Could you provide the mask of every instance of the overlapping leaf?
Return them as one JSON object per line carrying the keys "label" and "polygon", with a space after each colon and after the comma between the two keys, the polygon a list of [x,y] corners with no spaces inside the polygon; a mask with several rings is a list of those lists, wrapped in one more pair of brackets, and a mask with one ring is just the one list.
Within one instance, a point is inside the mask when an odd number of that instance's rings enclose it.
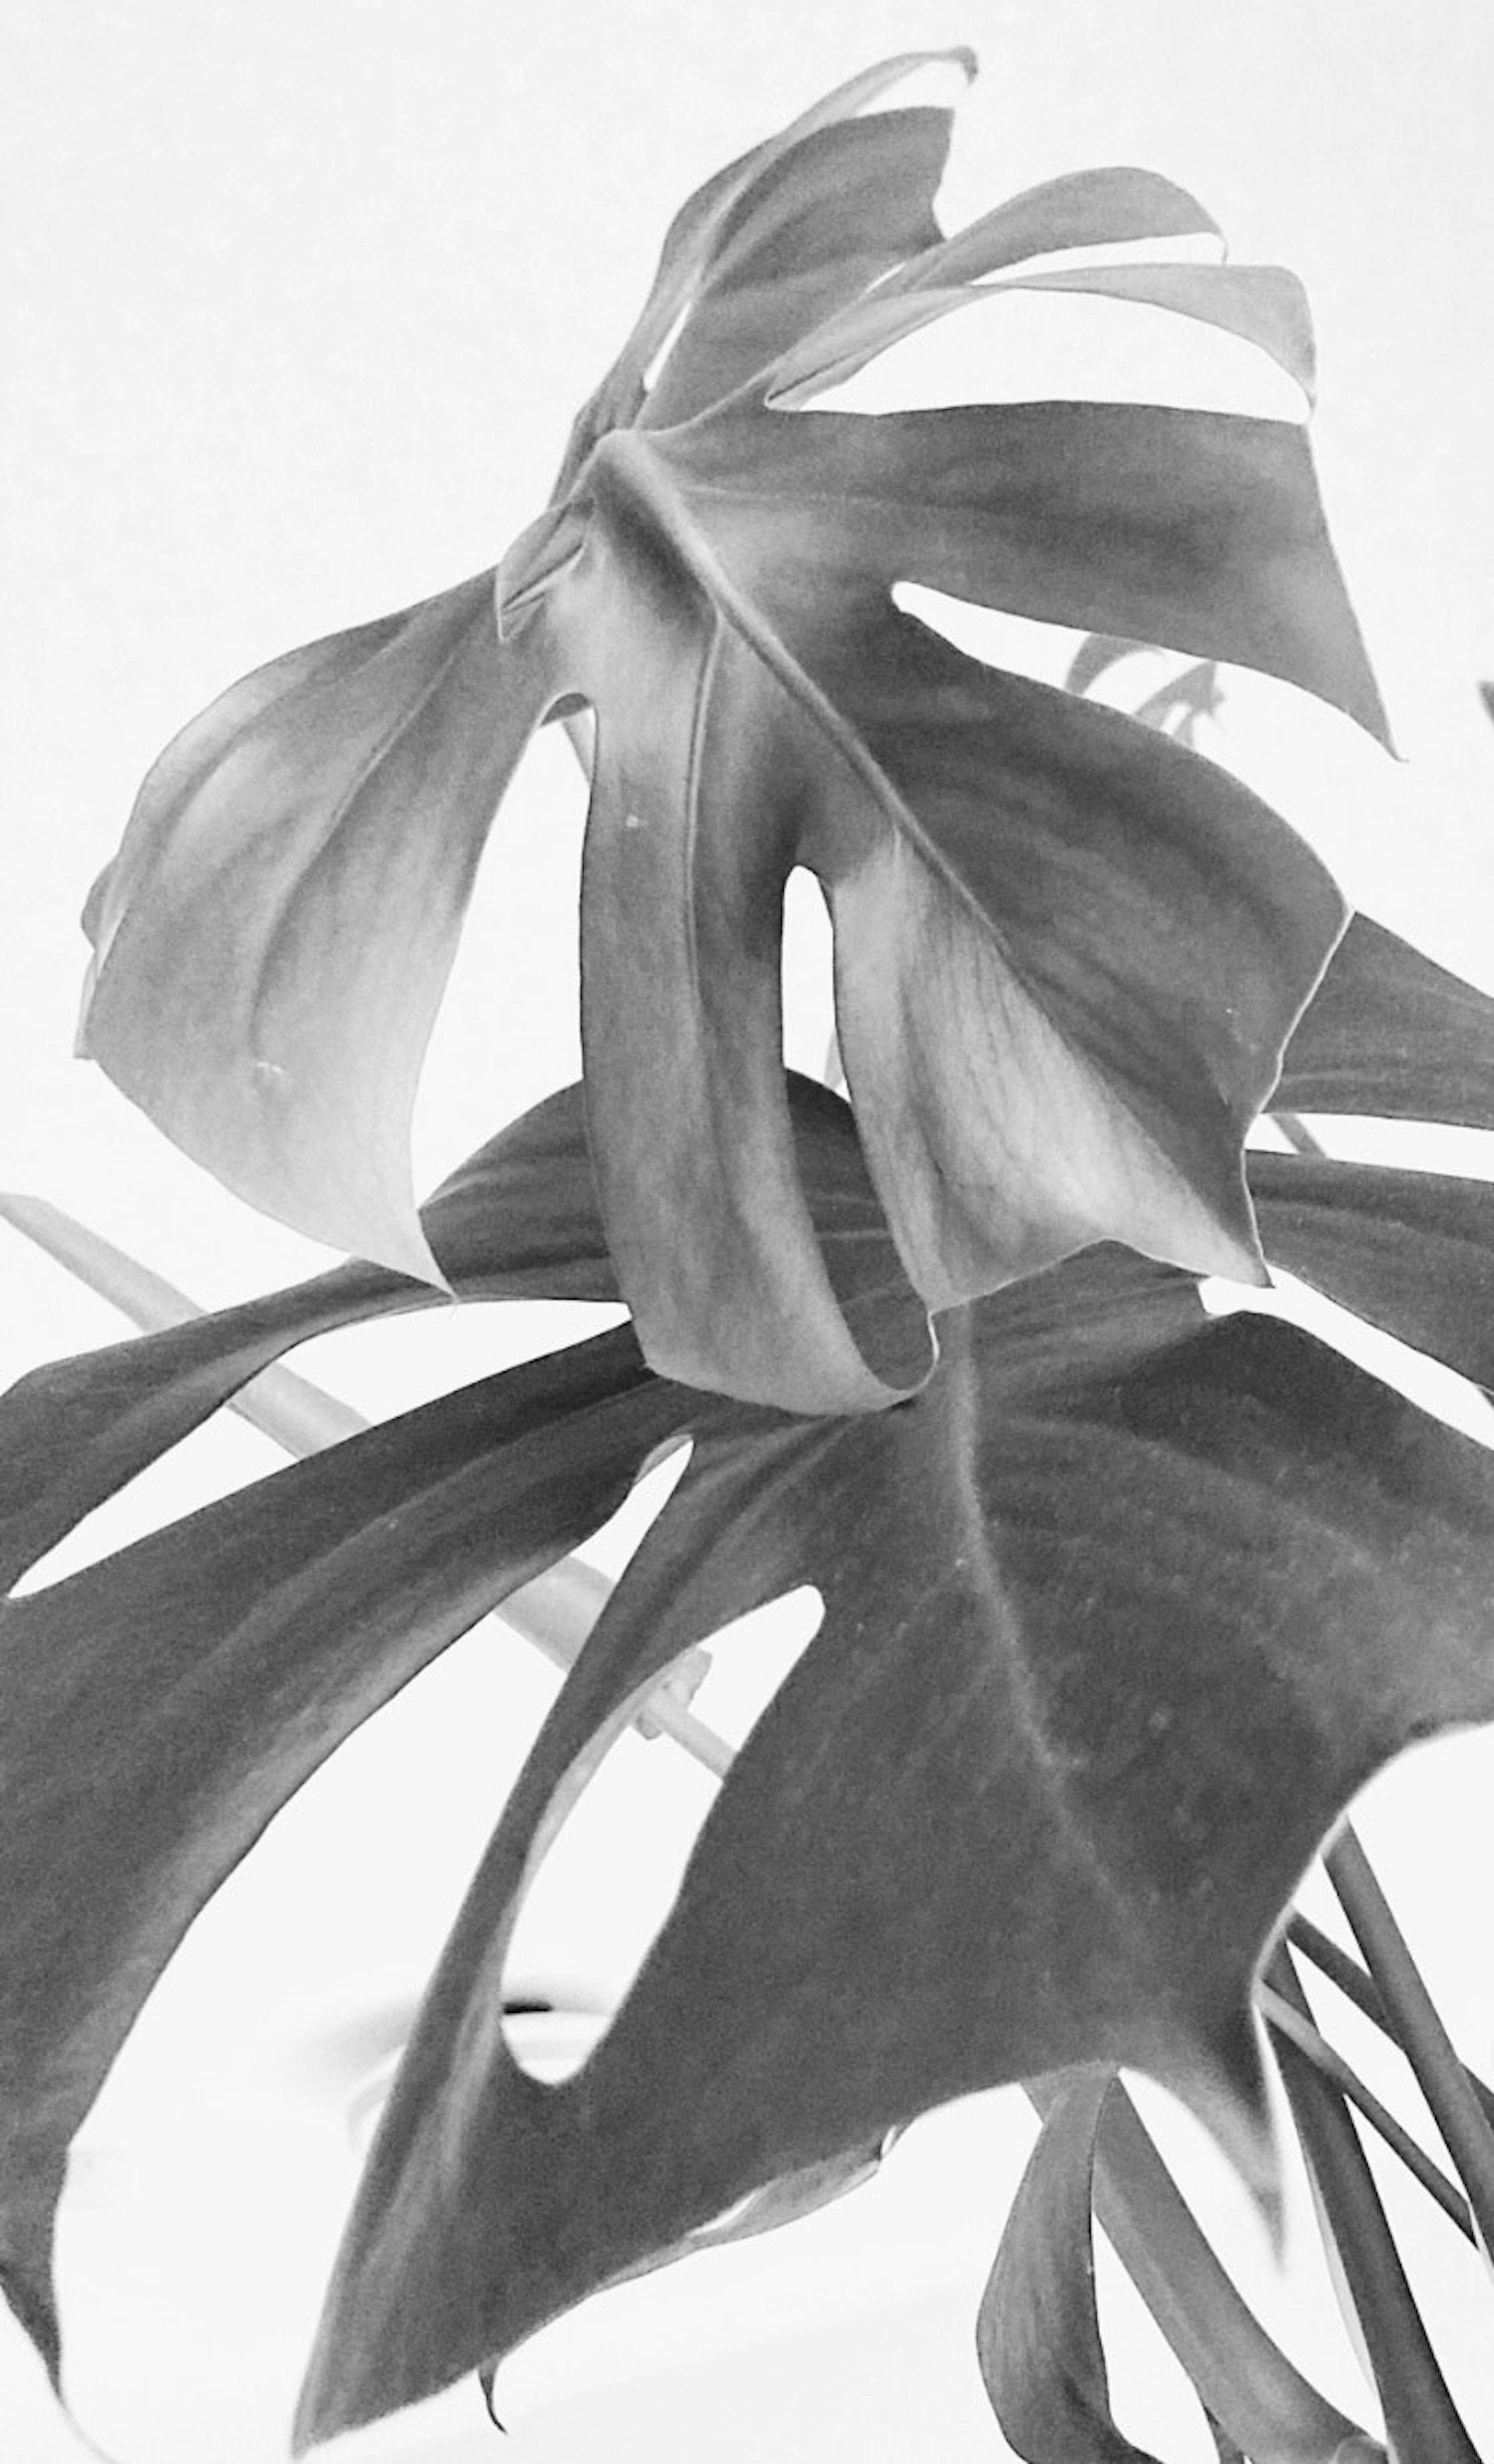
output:
{"label": "overlapping leaf", "polygon": [[[302,2414],[303,2436],[322,2436],[445,2384],[771,2180],[864,2144],[930,2104],[995,2081],[1097,2059],[1144,2067],[1185,2094],[1260,2174],[1263,2128],[1246,2000],[1255,1960],[1304,1862],[1351,1791],[1409,1738],[1494,1711],[1494,1461],[1295,1329],[1256,1317],[1205,1321],[1191,1279],[1105,1248],[946,1317],[942,1365],[920,1396],[888,1415],[802,1422],[746,1408],[698,1434],[690,1466],[580,1661],[509,1807],[435,1979],[373,2154],[332,2291]],[[541,2088],[514,2067],[497,2018],[504,1945],[552,1796],[587,1740],[684,1648],[747,1608],[807,1581],[824,1595],[824,1625],[746,1745],[699,1839],[674,1908],[614,2027],[574,2080]]]}
{"label": "overlapping leaf", "polygon": [[[1259,665],[1383,725],[1327,535],[1305,441],[1290,424],[1114,406],[1041,404],[867,419],[773,408],[995,282],[1086,288],[1223,323],[1309,375],[1300,296],[1269,268],[1034,265],[1033,257],[1214,229],[1201,206],[1167,182],[1126,168],[1053,181],[945,240],[932,212],[950,131],[947,112],[879,107],[920,55],[873,68],[709,182],[675,219],[640,324],[577,424],[552,506],[503,565],[504,640],[493,641],[480,583],[268,669],[215,705],[153,773],[100,902],[88,1048],[186,1144],[237,1186],[313,1231],[412,1272],[432,1272],[407,1197],[406,1117],[480,837],[526,737],[545,715],[589,701],[599,724],[582,899],[587,1101],[607,1237],[649,1361],[678,1378],[800,1411],[890,1403],[927,1372],[928,1343],[868,1357],[828,1287],[796,1167],[778,1049],[782,884],[796,864],[818,871],[833,899],[848,1077],[880,1196],[912,1282],[934,1310],[1109,1236],[1193,1267],[1260,1275],[1240,1147],[1343,919],[1335,892],[1304,847],[1230,783],[1125,753],[1096,715],[936,653],[892,607],[894,583],[918,581],[996,607]],[[1077,981],[1106,917],[1126,1049],[1112,1068]],[[888,671],[904,677],[897,743],[872,721]],[[1228,845],[1226,888],[1210,909],[1197,888]],[[1054,1110],[1070,1121],[1066,1154],[1047,1153]],[[1182,860],[1187,819],[1210,853]]]}
{"label": "overlapping leaf", "polygon": [[[626,1330],[443,1399],[258,1485],[73,1577],[0,1609],[0,2282],[52,2366],[58,2355],[49,2271],[52,2223],[67,2146],[150,1988],[194,1915],[292,1793],[346,1735],[479,1616],[585,1539],[615,1508],[657,1442],[721,1408],[648,1375]],[[430,1286],[356,1262],[289,1291],[38,1371],[0,1399],[0,1552],[10,1585],[76,1523],[284,1351],[331,1327],[439,1299]],[[541,1103],[459,1168],[425,1211],[425,1229],[451,1285],[468,1297],[615,1298],[582,1131],[580,1088]],[[833,1279],[850,1315],[922,1326],[868,1195],[850,1114],[820,1087],[795,1079],[790,1099]],[[808,2204],[815,2182],[784,2189]]]}

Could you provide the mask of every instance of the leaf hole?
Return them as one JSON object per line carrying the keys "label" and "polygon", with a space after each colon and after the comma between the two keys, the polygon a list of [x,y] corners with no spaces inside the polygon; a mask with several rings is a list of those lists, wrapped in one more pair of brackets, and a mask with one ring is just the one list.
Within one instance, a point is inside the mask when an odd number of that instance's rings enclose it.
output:
{"label": "leaf hole", "polygon": [[1061,401],[1129,404],[1257,416],[1303,423],[1307,407],[1300,387],[1262,349],[1240,336],[1151,304],[1079,294],[1044,294],[992,287],[988,295],[890,343],[856,374],[814,396],[812,407],[864,415],[971,406]]}
{"label": "leaf hole", "polygon": [[809,869],[796,867],[789,875],[784,891],[781,955],[782,1046],[785,1065],[812,1078],[824,1078],[834,1034],[833,939],[830,916],[820,881]]}
{"label": "leaf hole", "polygon": [[[556,1791],[510,1942],[503,1976],[504,2035],[514,2061],[529,2076],[555,2083],[576,2074],[607,2034],[579,2025],[563,2042],[559,2029],[521,2020],[513,2007],[552,1975],[585,1975],[592,1989],[587,1998],[616,2013],[626,1999],[675,1903],[687,1865],[716,1796],[719,1781],[663,1736],[647,1741],[631,1722],[595,1755],[585,1754],[566,1773]],[[737,1751],[818,1630],[824,1608],[819,1593],[805,1586],[733,1622],[708,1643],[710,1666],[691,1702],[693,1714]]]}
{"label": "leaf hole", "polygon": [[1057,626],[979,605],[923,584],[899,580],[892,588],[894,605],[934,631],[966,656],[1062,688],[1078,650],[1089,637],[1084,630]]}

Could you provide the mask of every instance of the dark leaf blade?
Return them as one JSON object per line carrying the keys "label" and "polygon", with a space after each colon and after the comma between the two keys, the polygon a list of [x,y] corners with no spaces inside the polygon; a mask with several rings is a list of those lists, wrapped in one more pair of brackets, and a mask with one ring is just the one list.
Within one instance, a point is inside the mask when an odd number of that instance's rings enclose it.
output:
{"label": "dark leaf blade", "polygon": [[418,1276],[437,1271],[416,1221],[407,1135],[418,1075],[482,847],[507,782],[544,708],[541,682],[518,647],[497,645],[491,575],[482,575],[399,615],[290,654],[234,686],[185,731],[146,778],[119,855],[92,902],[96,949],[80,1045],[184,1149],[239,1195],[313,1237]]}
{"label": "dark leaf blade", "polygon": [[658,442],[723,560],[750,577],[792,566],[849,594],[912,582],[1028,617],[1253,667],[1315,693],[1388,741],[1385,716],[1327,531],[1309,449],[1293,423],[1153,406],[1048,402],[867,415],[830,411],[724,413]]}
{"label": "dark leaf blade", "polygon": [[1494,1188],[1481,1181],[1436,1174],[1340,1163],[1328,1158],[1260,1154],[1250,1158],[1250,1179],[1266,1256],[1355,1314],[1488,1388],[1494,1388]]}
{"label": "dark leaf blade", "polygon": [[1363,913],[1354,915],[1287,1049],[1276,1101],[1289,1111],[1429,1120],[1494,1130],[1494,999],[1430,959],[1386,928]]}
{"label": "dark leaf blade", "polygon": [[[1183,2094],[1251,2167],[1263,2164],[1263,2104],[1247,1999],[1257,1959],[1307,1859],[1355,1788],[1408,1740],[1494,1713],[1494,1462],[1298,1330],[1258,1317],[1201,1324],[1192,1284],[1099,1251],[1049,1276],[1045,1333],[1039,1279],[945,1324],[945,1363],[925,1392],[897,1411],[842,1424],[738,1423],[703,1439],[541,1738],[448,1948],[371,2159],[330,2295],[301,2415],[301,2438],[322,2437],[446,2384],[770,2178],[870,2141],[890,2124],[977,2087],[1085,2062],[1131,2063]],[[825,1597],[824,1625],[750,1736],[700,1836],[676,1903],[620,2014],[577,2080],[541,2090],[515,2071],[488,2023],[506,1934],[552,1794],[601,1718],[687,1644],[759,1600],[808,1581]],[[1081,1297],[1079,1359],[1066,1332]]]}
{"label": "dark leaf blade", "polygon": [[[299,1343],[361,1319],[437,1304],[445,1295],[428,1284],[356,1261],[306,1283],[182,1325],[49,1365],[24,1378],[0,1398],[0,1588],[7,1589],[97,1506],[188,1434],[252,1377]],[[537,1106],[473,1155],[444,1183],[422,1212],[423,1227],[448,1284],[468,1300],[519,1297],[616,1301],[618,1288],[604,1237],[585,1142],[581,1089],[575,1086]]]}
{"label": "dark leaf blade", "polygon": [[1123,2436],[1113,2419],[1096,2303],[1091,2215],[1096,2132],[1114,2075],[1103,2069],[1079,2073],[1060,2084],[1012,2204],[977,2319],[977,2347],[983,2382],[1003,2436],[1026,2464],[1156,2464]]}
{"label": "dark leaf blade", "polygon": [[0,1658],[0,2075],[8,2128],[0,2162],[0,2273],[23,2321],[56,2361],[49,2255],[62,2157],[147,1992],[195,1914],[292,1793],[338,1744],[479,1617],[578,1545],[618,1507],[650,1452],[679,1429],[690,1401],[648,1375],[626,1329],[562,1354],[483,1382],[289,1469],[4,1612],[5,1653]]}

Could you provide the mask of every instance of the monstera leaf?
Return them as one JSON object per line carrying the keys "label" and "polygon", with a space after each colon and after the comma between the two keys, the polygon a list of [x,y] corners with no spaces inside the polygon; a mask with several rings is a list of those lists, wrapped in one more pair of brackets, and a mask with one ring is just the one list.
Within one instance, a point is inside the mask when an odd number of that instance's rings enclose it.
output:
{"label": "monstera leaf", "polygon": [[[622,1331],[431,1404],[239,1494],[72,1577],[0,1607],[0,2283],[52,2366],[58,2363],[50,2243],[66,2149],[152,1985],[194,1915],[295,1790],[357,1726],[485,1612],[591,1534],[620,1504],[654,1449],[724,1408],[648,1375],[630,1331]],[[10,1587],[83,1518],[288,1349],[340,1325],[440,1301],[431,1286],[358,1262],[286,1291],[37,1371],[0,1398],[0,1572]],[[454,1173],[425,1211],[424,1230],[448,1280],[466,1298],[616,1299],[585,1145],[580,1088],[570,1088],[514,1123]],[[874,1214],[846,1108],[810,1081],[790,1086],[804,1178],[846,1313],[889,1350],[922,1343],[923,1322]]]}
{"label": "monstera leaf", "polygon": [[[1143,2067],[1192,2101],[1259,2184],[1271,2167],[1248,1996],[1260,1952],[1314,1845],[1362,1781],[1411,1738],[1494,1712],[1494,1460],[1298,1330],[1258,1316],[1207,1320],[1190,1277],[1104,1246],[941,1319],[942,1362],[919,1395],[893,1413],[805,1421],[740,1405],[697,1433],[690,1465],[614,1595],[533,1752],[437,1971],[372,2155],[337,2273],[302,2410],[302,2436],[319,2438],[408,2401],[501,2354],[568,2304],[688,2238],[758,2186],[870,2144],[927,2106],[982,2086],[1088,2061]],[[736,1616],[807,1582],[824,1598],[824,1624],[742,1749],[697,1843],[674,1908],[611,2029],[575,2079],[540,2087],[515,2066],[498,2021],[504,1950],[553,1800],[578,1759],[679,1654]],[[886,1243],[867,1187],[863,1239]]]}
{"label": "monstera leaf", "polygon": [[[583,1032],[589,1125],[608,1245],[649,1363],[682,1381],[802,1412],[887,1406],[928,1373],[927,1341],[899,1362],[865,1353],[835,1290],[798,1172],[780,1052],[780,950],[784,882],[797,866],[819,876],[833,913],[841,1048],[872,1177],[907,1276],[934,1313],[1110,1238],[1175,1265],[1259,1281],[1263,1271],[1241,1166],[1242,1140],[1344,921],[1337,891],[1305,846],[1239,784],[1120,717],[962,656],[897,607],[895,585],[919,583],[991,607],[1261,667],[1384,729],[1296,424],[1157,407],[1050,402],[859,417],[823,403],[840,378],[935,315],[1000,312],[1005,290],[1080,289],[1210,321],[1250,340],[1308,385],[1311,341],[1297,288],[1277,270],[1168,261],[1167,242],[1214,232],[1205,210],[1171,183],[1124,167],[1054,180],[946,238],[932,212],[950,138],[946,110],[885,107],[917,55],[872,69],[706,184],[674,222],[640,324],[576,425],[551,505],[488,580],[287,657],[237,686],[184,734],[151,774],[92,913],[96,954],[83,1041],[122,1088],[234,1187],[311,1232],[413,1274],[437,1275],[409,1191],[408,1115],[480,845],[525,741],[541,721],[589,706],[597,719],[582,890]],[[1149,239],[1156,263],[1095,266],[1084,252]]]}
{"label": "monstera leaf", "polygon": [[[422,1408],[3,1611],[0,2073],[7,2088],[0,2248],[9,2297],[55,2365],[49,2240],[66,2147],[144,1996],[193,1915],[312,1767],[483,1610],[600,1525],[659,1447],[692,1437],[692,1463],[595,1632],[531,1758],[438,1973],[351,2225],[306,2403],[308,2435],[371,2416],[485,2363],[589,2289],[709,2241],[734,2204],[852,2178],[891,2129],[966,2089],[1087,2062],[1138,2064],[1189,2097],[1260,2183],[1270,2169],[1247,2003],[1256,1959],[1304,1861],[1360,1780],[1411,1737],[1494,1711],[1494,1463],[1306,1335],[1269,1320],[1209,1321],[1191,1277],[1107,1244],[940,1318],[941,1362],[894,1412],[809,1419],[698,1393],[648,1372],[626,1329]],[[824,1596],[824,1624],[728,1778],[660,1941],[616,2023],[576,2081],[542,2090],[513,2067],[498,2023],[503,1948],[549,1809],[570,1771],[676,1658],[736,1616],[806,1581]],[[358,1265],[289,1293],[42,1373],[0,1406],[0,1453],[20,1463],[5,1534],[17,1570],[283,1347],[351,1316],[425,1301],[428,1287]],[[455,1176],[426,1217],[432,1248],[462,1290],[605,1295],[613,1288],[575,1088],[517,1122]],[[860,1343],[914,1384],[923,1328],[845,1105],[822,1087],[790,1081],[798,1166],[831,1284]],[[1332,1216],[1332,1184],[1259,1183],[1266,1237]],[[1351,1258],[1373,1216],[1356,1168],[1308,1166],[1347,1176]],[[1453,1289],[1450,1351],[1462,1344],[1468,1301]]]}

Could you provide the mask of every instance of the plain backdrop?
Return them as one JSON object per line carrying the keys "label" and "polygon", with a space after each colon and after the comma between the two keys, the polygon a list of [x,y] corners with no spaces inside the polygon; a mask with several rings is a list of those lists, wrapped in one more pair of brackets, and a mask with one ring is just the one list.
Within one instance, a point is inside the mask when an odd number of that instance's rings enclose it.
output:
{"label": "plain backdrop", "polygon": [[[689,187],[854,69],[890,51],[971,41],[985,72],[963,107],[945,207],[951,222],[1053,172],[1102,161],[1145,164],[1197,189],[1244,257],[1288,262],[1307,281],[1324,368],[1314,433],[1329,511],[1404,758],[1398,766],[1287,689],[1236,679],[1215,746],[1316,841],[1365,906],[1494,989],[1494,737],[1475,687],[1494,667],[1494,476],[1486,408],[1494,357],[1494,176],[1487,139],[1494,20],[1481,1],[1148,0],[858,0],[855,9],[714,0],[5,0],[0,9],[0,260],[6,342],[0,642],[0,1183],[44,1192],[210,1303],[287,1279],[320,1255],[216,1191],[69,1052],[84,948],[75,919],[151,757],[213,693],[280,649],[412,601],[493,561],[544,499],[573,410],[627,330],[668,219]],[[130,2458],[271,2456],[282,2388],[348,2175],[334,2113],[385,2011],[406,2006],[549,1684],[490,1638],[452,1656],[285,1823],[203,1926],[148,2016],[78,2212],[77,2275],[99,2279],[83,2411]],[[760,2371],[719,2355],[789,2334],[785,2313],[842,2269],[844,2299],[798,2381],[798,2453],[935,2445],[951,2455],[993,2452],[967,2355],[974,2240],[958,2304],[935,2291],[966,2247],[968,2141],[932,2123],[924,2172],[883,2211],[885,2273],[868,2290],[833,2239],[826,2258],[754,2260],[728,2295],[641,2292],[643,2327],[561,2349],[514,2453],[571,2464],[597,2444],[647,2455],[774,2431]],[[417,1151],[426,1182],[514,1112],[575,1073],[573,917],[582,787],[562,744],[544,743],[499,823],[430,1071]],[[1471,2056],[1494,2057],[1494,1998],[1469,1915],[1487,1859],[1488,1749],[1461,1740],[1408,1765],[1366,1821]],[[626,1980],[705,1794],[642,1746],[609,1796],[607,1859],[557,1884],[551,1956],[595,1984]],[[1144,313],[1126,333],[1013,312],[961,340],[967,395],[1066,391],[1135,357],[1137,388],[1268,385],[1227,351],[1190,358]],[[310,1370],[369,1410],[385,1410],[594,1321],[580,1313],[491,1312],[318,1346]],[[0,1376],[118,1332],[114,1316],[10,1235],[0,1235]],[[149,1481],[86,1541],[94,1548],[272,1463],[262,1442],[231,1427]],[[1017,2142],[992,2123],[991,2218]],[[316,2213],[275,2241],[294,2177]],[[864,2383],[870,2350],[904,2354],[896,2381]],[[937,356],[901,367],[907,386],[952,381]],[[900,2277],[888,2255],[900,2236],[925,2255]],[[1316,2279],[1299,2319],[1331,2309]],[[953,2370],[963,2411],[937,2410]]]}

